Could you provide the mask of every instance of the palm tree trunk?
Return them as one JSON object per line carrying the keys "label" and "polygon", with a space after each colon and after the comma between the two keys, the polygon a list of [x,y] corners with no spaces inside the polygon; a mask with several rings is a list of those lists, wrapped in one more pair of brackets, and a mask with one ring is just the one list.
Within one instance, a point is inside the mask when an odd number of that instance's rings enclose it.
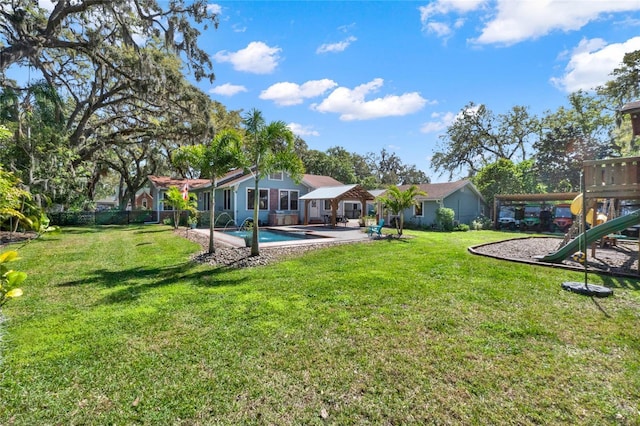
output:
{"label": "palm tree trunk", "polygon": [[253,225],[252,243],[251,246],[251,256],[258,256],[259,254],[258,219],[259,217],[259,178],[258,171],[256,168],[256,175],[254,187],[254,202]]}
{"label": "palm tree trunk", "polygon": [[209,254],[215,253],[214,239],[215,211],[215,184],[216,186],[215,179],[212,181],[212,185],[210,199],[210,222],[209,229],[210,233],[209,238]]}

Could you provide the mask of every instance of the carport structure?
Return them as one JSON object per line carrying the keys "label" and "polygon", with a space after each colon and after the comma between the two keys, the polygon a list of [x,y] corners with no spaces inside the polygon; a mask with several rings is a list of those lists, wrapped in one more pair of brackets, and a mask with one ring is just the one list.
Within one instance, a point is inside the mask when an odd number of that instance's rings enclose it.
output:
{"label": "carport structure", "polygon": [[330,200],[331,208],[331,226],[335,227],[337,220],[337,212],[340,201],[357,201],[361,202],[362,206],[361,212],[366,210],[366,202],[376,198],[360,185],[356,184],[351,185],[346,185],[330,187],[322,187],[300,197],[300,200],[304,200],[304,225],[309,225],[309,203],[313,200],[323,201]]}

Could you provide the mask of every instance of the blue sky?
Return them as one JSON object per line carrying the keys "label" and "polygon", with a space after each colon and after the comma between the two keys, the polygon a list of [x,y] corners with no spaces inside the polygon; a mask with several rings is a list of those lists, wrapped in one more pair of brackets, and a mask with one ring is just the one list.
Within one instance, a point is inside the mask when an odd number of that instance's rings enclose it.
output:
{"label": "blue sky", "polygon": [[407,164],[415,164],[435,181],[444,181],[447,175],[437,176],[429,161],[440,142],[439,137],[465,105],[471,102],[483,104],[496,113],[505,113],[514,105],[528,106],[531,112],[538,115],[566,104],[567,94],[578,89],[588,90],[608,80],[610,72],[620,63],[625,52],[640,49],[640,1],[622,0],[437,0],[424,2],[406,1],[351,2],[317,1],[313,2],[233,1],[212,3],[210,7],[219,13],[220,25],[203,33],[202,44],[213,59],[216,78],[213,84],[199,83],[201,88],[230,109],[260,109],[268,121],[283,120],[314,149],[325,150],[335,145],[360,154],[386,149],[395,153]]}
{"label": "blue sky", "polygon": [[[199,45],[211,55],[217,80],[195,83],[204,91],[231,110],[258,108],[268,121],[282,120],[313,149],[324,151],[335,145],[363,155],[384,149],[396,153],[404,163],[416,165],[436,182],[446,181],[448,174],[437,175],[429,160],[441,144],[440,137],[468,102],[484,104],[496,114],[505,113],[514,105],[525,105],[537,116],[566,104],[568,94],[579,89],[589,90],[607,81],[612,70],[621,63],[624,53],[640,49],[640,0],[435,0],[431,1],[232,1],[210,2],[209,8],[219,15],[219,27],[203,31]],[[52,0],[38,0],[41,6],[51,11]]]}

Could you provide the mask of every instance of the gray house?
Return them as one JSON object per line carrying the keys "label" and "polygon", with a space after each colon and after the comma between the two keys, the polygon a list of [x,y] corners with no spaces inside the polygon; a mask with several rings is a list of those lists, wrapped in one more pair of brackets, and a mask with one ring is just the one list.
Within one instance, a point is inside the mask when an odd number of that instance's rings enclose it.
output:
{"label": "gray house", "polygon": [[[426,196],[417,197],[418,205],[404,211],[405,222],[414,224],[418,226],[430,226],[436,223],[436,210],[441,207],[452,209],[455,213],[454,220],[460,223],[469,224],[480,215],[488,215],[489,209],[484,199],[475,186],[468,180],[461,180],[455,182],[424,184],[417,185],[421,191],[426,192]],[[385,218],[386,223],[390,223],[391,217],[390,213],[382,210],[381,206],[377,206],[378,216]],[[402,185],[398,188],[403,191],[412,185]],[[384,194],[384,191],[370,191],[376,195]]]}
{"label": "gray house", "polygon": [[[331,177],[305,174],[301,182],[297,183],[284,171],[271,174],[260,181],[258,190],[259,204],[259,220],[261,224],[278,225],[292,225],[302,223],[305,216],[304,203],[300,201],[300,197],[318,188],[329,186],[338,186],[343,184]],[[224,226],[225,223],[234,222],[239,225],[247,219],[253,218],[255,196],[254,179],[252,173],[237,169],[216,180],[215,198],[216,226]],[[208,212],[211,208],[211,182],[206,179],[176,179],[160,176],[148,176],[153,200],[153,210],[158,212],[158,221],[169,215],[173,208],[164,203],[167,190],[173,186],[183,189],[187,184],[189,192],[197,195],[199,212]],[[321,215],[325,206],[316,204],[312,207]]]}

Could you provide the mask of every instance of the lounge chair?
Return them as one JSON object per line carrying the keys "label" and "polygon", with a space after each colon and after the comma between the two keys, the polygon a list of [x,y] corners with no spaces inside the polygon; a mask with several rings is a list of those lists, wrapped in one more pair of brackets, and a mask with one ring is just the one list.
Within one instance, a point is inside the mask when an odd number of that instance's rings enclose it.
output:
{"label": "lounge chair", "polygon": [[384,225],[384,219],[381,219],[378,225],[373,225],[369,226],[368,230],[368,234],[370,238],[374,233],[378,235],[378,236],[382,236],[382,229]]}

